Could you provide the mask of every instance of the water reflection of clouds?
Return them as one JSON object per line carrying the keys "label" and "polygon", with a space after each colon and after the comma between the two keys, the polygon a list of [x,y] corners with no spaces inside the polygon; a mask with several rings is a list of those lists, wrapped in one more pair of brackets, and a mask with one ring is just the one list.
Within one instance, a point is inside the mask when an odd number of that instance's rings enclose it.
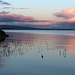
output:
{"label": "water reflection of clouds", "polygon": [[4,56],[17,55],[23,55],[25,52],[30,51],[34,51],[39,52],[39,53],[47,50],[47,52],[51,50],[59,50],[59,55],[63,54],[63,56],[64,56],[66,52],[65,53],[65,49],[68,50],[69,50],[70,53],[75,52],[74,49],[75,51],[75,41],[74,43],[75,39],[74,40],[75,36],[70,36],[72,35],[68,36],[70,35],[58,35],[44,34],[36,34],[22,33],[16,33],[12,34],[14,33],[9,33],[10,37],[5,40],[5,42],[2,42],[0,45],[0,56]]}
{"label": "water reflection of clouds", "polygon": [[[75,36],[69,35],[58,35],[52,34],[54,35],[50,34],[36,34],[22,33],[18,32],[20,33],[16,32],[17,33],[13,32],[14,33],[10,32],[11,33],[7,33],[11,36],[7,38],[6,39],[4,42],[0,43],[0,66],[1,68],[4,64],[3,65],[4,60],[3,60],[4,58],[2,57],[8,57],[20,55],[19,56],[25,55],[25,53],[29,53],[27,52],[32,53],[36,52],[34,53],[38,54],[36,53],[40,53],[39,59],[41,57],[43,60],[45,57],[45,55],[46,53],[50,55],[52,51],[53,52],[57,52],[55,53],[59,55],[56,56],[60,55],[58,56],[63,56],[65,58],[67,57],[67,53],[73,54],[74,53],[75,55]],[[54,56],[54,53],[53,54]]]}

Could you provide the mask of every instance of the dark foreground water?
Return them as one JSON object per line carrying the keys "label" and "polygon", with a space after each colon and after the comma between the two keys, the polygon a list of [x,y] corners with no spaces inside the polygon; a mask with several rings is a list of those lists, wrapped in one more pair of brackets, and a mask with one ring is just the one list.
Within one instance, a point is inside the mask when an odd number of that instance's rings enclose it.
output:
{"label": "dark foreground water", "polygon": [[11,37],[6,38],[6,40],[4,42],[0,43],[0,75],[75,75],[75,31],[34,31],[36,30],[32,31],[31,30],[27,31],[6,31],[9,36]]}

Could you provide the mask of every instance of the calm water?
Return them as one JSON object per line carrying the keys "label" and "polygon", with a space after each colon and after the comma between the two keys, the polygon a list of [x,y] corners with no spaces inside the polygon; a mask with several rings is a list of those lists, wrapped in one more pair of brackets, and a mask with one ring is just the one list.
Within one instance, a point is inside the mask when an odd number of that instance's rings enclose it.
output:
{"label": "calm water", "polygon": [[48,31],[50,30],[45,31],[41,30],[43,31],[28,30],[24,31],[23,30],[21,31],[15,30],[17,31],[8,30],[10,31],[6,30],[5,30],[10,37],[6,38],[6,40],[4,42],[0,43],[0,75],[75,75],[75,31]]}

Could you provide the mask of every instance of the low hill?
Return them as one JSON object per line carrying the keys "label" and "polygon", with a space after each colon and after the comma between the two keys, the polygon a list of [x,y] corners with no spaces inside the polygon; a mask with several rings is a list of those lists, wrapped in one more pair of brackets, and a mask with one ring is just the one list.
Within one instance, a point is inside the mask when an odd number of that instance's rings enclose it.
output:
{"label": "low hill", "polygon": [[30,27],[20,26],[8,25],[0,25],[0,29],[13,29],[20,30],[18,29],[23,30],[41,30],[46,28],[38,28]]}
{"label": "low hill", "polygon": [[75,29],[62,29],[58,28],[60,29],[54,28],[48,28],[50,27],[46,28],[41,28],[43,27],[40,28],[36,27],[38,28],[32,27],[23,26],[13,25],[0,25],[0,29],[11,30],[75,30]]}

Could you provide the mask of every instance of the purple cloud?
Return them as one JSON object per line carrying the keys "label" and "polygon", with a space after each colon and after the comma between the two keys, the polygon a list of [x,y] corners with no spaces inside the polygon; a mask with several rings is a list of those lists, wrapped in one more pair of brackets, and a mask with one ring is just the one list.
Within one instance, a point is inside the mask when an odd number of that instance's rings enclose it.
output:
{"label": "purple cloud", "polygon": [[10,3],[0,0],[0,4],[7,5],[12,5]]}
{"label": "purple cloud", "polygon": [[10,12],[3,11],[1,12],[0,13],[1,14],[9,14]]}

